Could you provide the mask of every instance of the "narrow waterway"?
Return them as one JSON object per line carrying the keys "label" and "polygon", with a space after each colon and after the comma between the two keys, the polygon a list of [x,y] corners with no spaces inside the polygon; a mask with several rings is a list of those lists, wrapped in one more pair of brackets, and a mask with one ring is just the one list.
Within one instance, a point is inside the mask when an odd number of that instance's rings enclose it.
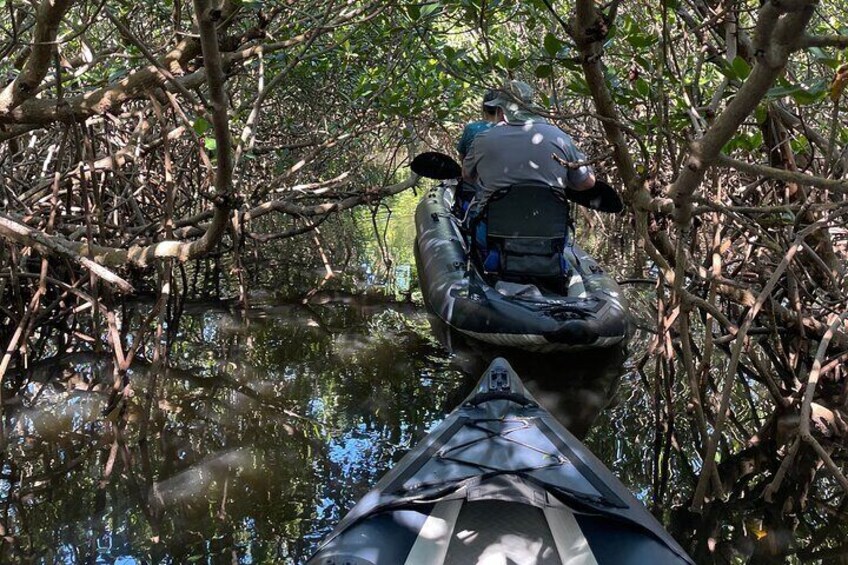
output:
{"label": "narrow waterway", "polygon": [[[756,446],[745,443],[771,414],[761,384],[745,380],[732,397],[727,461],[718,468],[733,498],[698,516],[687,511],[700,464],[688,396],[673,364],[664,359],[654,333],[655,294],[641,267],[633,267],[634,279],[626,286],[636,330],[627,348],[570,356],[530,355],[491,349],[461,339],[436,323],[415,303],[318,292],[306,304],[269,292],[255,293],[246,312],[237,302],[189,304],[175,328],[167,371],[148,361],[136,361],[128,375],[132,393],[123,415],[108,410],[114,375],[110,352],[63,353],[58,349],[21,372],[11,373],[2,384],[15,390],[4,407],[5,457],[0,468],[0,561],[14,563],[303,563],[330,529],[376,481],[460,401],[495,355],[506,355],[541,403],[586,443],[687,548],[705,547],[714,563],[838,562],[848,521],[825,503],[838,489],[831,478],[823,474],[803,493],[809,502],[797,521],[786,521],[745,483],[746,469],[780,464],[756,459]],[[627,278],[634,260],[616,262],[608,248],[604,265],[619,265],[618,278]],[[600,234],[607,245],[624,242],[613,234]]]}

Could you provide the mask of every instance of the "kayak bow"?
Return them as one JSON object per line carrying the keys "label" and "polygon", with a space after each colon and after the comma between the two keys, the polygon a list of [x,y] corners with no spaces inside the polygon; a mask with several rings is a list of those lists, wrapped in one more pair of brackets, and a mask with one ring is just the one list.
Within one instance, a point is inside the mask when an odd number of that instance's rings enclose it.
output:
{"label": "kayak bow", "polygon": [[617,478],[535,400],[506,361],[500,357],[491,364],[470,396],[392,469],[378,483],[339,524],[308,563],[314,565],[420,565],[504,563],[537,564],[674,564],[693,563],[686,553]]}

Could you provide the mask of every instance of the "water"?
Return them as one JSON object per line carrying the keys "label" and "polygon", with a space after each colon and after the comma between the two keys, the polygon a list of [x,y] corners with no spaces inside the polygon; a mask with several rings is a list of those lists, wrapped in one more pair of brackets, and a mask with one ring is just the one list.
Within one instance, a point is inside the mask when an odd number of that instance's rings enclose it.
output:
{"label": "water", "polygon": [[[361,495],[387,465],[408,448],[410,440],[444,412],[443,403],[456,374],[442,371],[435,349],[414,326],[422,321],[389,310],[373,311],[334,305],[311,309],[287,306],[258,308],[244,318],[219,310],[193,313],[183,320],[171,370],[157,376],[155,390],[149,367],[135,366],[130,375],[134,393],[124,430],[99,417],[106,404],[112,374],[108,362],[79,354],[37,373],[44,379],[29,386],[20,406],[9,409],[10,448],[2,484],[8,536],[16,541],[3,547],[8,559],[42,562],[180,562],[237,557],[239,562],[300,561],[346,506]],[[153,406],[145,441],[139,441],[147,396],[152,394]],[[113,446],[116,452],[111,472],[107,471]]]}
{"label": "water", "polygon": [[[379,477],[465,396],[494,352],[458,343],[456,337],[434,331],[424,311],[412,305],[330,301],[323,305],[259,304],[245,314],[209,305],[193,305],[183,319],[171,358],[173,367],[154,376],[150,363],[136,363],[129,374],[133,393],[125,420],[101,416],[107,405],[113,371],[108,356],[78,353],[38,362],[19,402],[7,407],[8,456],[4,462],[0,496],[5,538],[4,562],[69,563],[272,563],[301,563],[347,509],[373,485]],[[517,369],[536,376],[528,383],[543,403],[582,436],[616,394],[624,356],[618,353],[599,374],[599,358],[578,359],[552,373],[544,359],[513,357]],[[434,334],[450,340],[456,354],[450,355]]]}

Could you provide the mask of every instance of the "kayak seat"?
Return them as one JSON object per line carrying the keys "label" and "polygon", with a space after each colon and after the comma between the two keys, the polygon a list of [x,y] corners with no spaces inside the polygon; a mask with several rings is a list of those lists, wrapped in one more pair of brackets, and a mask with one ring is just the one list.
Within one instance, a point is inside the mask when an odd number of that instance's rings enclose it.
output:
{"label": "kayak seat", "polygon": [[486,253],[483,259],[484,271],[502,280],[517,282],[528,282],[549,279],[560,279],[571,269],[563,254],[570,224],[570,208],[562,193],[547,185],[523,184],[496,191],[490,198],[481,215],[486,227]]}

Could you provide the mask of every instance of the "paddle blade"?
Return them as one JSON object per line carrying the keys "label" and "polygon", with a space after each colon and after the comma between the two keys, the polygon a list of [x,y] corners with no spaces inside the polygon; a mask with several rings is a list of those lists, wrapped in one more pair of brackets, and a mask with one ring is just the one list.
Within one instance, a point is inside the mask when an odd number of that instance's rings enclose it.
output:
{"label": "paddle blade", "polygon": [[568,199],[577,204],[587,208],[603,212],[614,213],[620,213],[624,208],[623,202],[615,189],[605,182],[600,180],[596,180],[594,187],[590,189],[582,191],[578,191],[568,188],[565,192]]}
{"label": "paddle blade", "polygon": [[439,180],[455,179],[461,176],[461,167],[454,159],[447,155],[439,152],[425,152],[415,157],[410,165],[413,172],[423,177]]}

